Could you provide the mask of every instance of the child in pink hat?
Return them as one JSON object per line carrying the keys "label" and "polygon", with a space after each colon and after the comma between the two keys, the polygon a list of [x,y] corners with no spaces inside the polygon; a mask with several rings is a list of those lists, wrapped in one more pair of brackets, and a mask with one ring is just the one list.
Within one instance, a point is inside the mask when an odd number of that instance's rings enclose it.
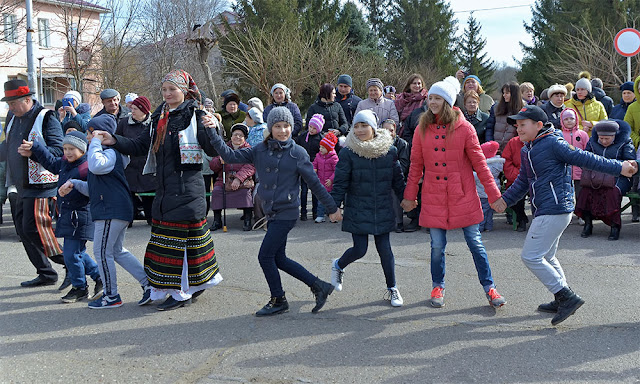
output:
{"label": "child in pink hat", "polygon": [[[314,170],[317,174],[321,182],[330,193],[332,189],[336,166],[338,162],[338,156],[335,150],[338,139],[332,132],[327,132],[319,143],[319,152],[313,161]],[[317,209],[317,214],[315,218],[315,223],[320,223],[325,222],[325,210],[323,205],[319,203]]]}

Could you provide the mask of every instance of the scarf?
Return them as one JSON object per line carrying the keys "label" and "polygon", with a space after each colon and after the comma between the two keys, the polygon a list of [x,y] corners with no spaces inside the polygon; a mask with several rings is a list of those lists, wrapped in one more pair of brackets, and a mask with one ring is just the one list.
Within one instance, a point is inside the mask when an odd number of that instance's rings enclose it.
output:
{"label": "scarf", "polygon": [[345,146],[352,150],[353,152],[362,157],[369,159],[374,159],[386,155],[393,144],[393,139],[389,131],[385,129],[375,129],[374,137],[370,140],[366,141],[362,141],[356,137],[352,130],[349,131],[345,144]]}
{"label": "scarf", "polygon": [[[190,74],[183,70],[174,70],[166,75],[161,82],[170,82],[176,85],[182,92],[185,95],[185,99],[193,99],[197,101],[200,106],[202,103],[202,98],[198,88]],[[168,121],[170,109],[168,104],[165,102],[163,106],[161,116],[158,122],[156,130],[156,136],[153,145],[153,152],[156,154],[160,146],[164,144],[166,133],[166,129]]]}

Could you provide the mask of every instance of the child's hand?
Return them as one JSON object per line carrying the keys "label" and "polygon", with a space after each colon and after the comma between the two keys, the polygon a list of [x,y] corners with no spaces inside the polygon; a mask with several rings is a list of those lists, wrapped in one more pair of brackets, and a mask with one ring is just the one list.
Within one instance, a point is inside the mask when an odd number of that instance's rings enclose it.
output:
{"label": "child's hand", "polygon": [[417,205],[417,200],[412,201],[405,199],[403,199],[400,205],[405,212],[409,212],[416,208],[418,204]]}
{"label": "child's hand", "polygon": [[73,188],[73,183],[70,181],[72,180],[69,180],[63,184],[58,190],[59,195],[62,197],[63,197],[70,193]]}
{"label": "child's hand", "polygon": [[633,161],[625,160],[622,164],[622,169],[620,174],[627,177],[631,177],[638,171],[638,167],[637,162]]}
{"label": "child's hand", "polygon": [[32,150],[33,143],[34,142],[30,141],[23,140],[21,145],[18,148],[18,153],[24,157],[30,157],[32,154],[31,148]]}
{"label": "child's hand", "polygon": [[503,198],[501,197],[493,203],[490,204],[491,208],[495,211],[499,213],[501,213],[505,211],[507,207],[507,205]]}
{"label": "child's hand", "polygon": [[336,212],[328,215],[331,222],[337,222],[342,220],[342,215],[340,209],[338,208]]}
{"label": "child's hand", "polygon": [[325,183],[325,185],[327,188],[331,187],[332,183],[331,179],[327,179]]}

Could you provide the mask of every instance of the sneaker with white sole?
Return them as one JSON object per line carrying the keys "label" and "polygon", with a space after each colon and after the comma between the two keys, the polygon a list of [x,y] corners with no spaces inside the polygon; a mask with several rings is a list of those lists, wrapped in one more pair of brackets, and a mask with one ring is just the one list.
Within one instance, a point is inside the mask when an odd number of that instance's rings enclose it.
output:
{"label": "sneaker with white sole", "polygon": [[117,294],[113,296],[104,295],[100,298],[90,302],[87,306],[92,309],[97,309],[114,308],[119,307],[123,305],[123,303],[119,294]]}
{"label": "sneaker with white sole", "polygon": [[343,277],[344,272],[338,267],[337,263],[339,259],[334,259],[333,264],[332,262],[331,279],[331,283],[334,287],[336,291],[341,291],[342,289]]}
{"label": "sneaker with white sole", "polygon": [[492,307],[497,308],[502,306],[506,303],[506,299],[505,299],[498,293],[496,289],[492,287],[486,294],[486,296],[489,302]]}
{"label": "sneaker with white sole", "polygon": [[82,288],[72,287],[70,291],[64,296],[61,299],[63,303],[72,303],[76,302],[85,298],[87,298],[88,294],[88,291],[87,287]]}
{"label": "sneaker with white sole", "polygon": [[403,304],[403,299],[399,292],[399,290],[395,287],[391,288],[387,288],[387,293],[385,296],[385,300],[389,300],[392,306],[395,307],[401,307]]}
{"label": "sneaker with white sole", "polygon": [[318,217],[315,219],[315,223],[322,223],[326,222],[326,219],[323,217]]}
{"label": "sneaker with white sole", "polygon": [[437,286],[433,288],[429,302],[431,306],[436,308],[440,308],[444,306],[444,288],[440,287],[441,286]]}
{"label": "sneaker with white sole", "polygon": [[144,286],[142,287],[143,291],[143,295],[141,299],[138,303],[139,306],[142,306],[148,304],[150,301],[151,303],[151,286],[147,285],[146,287]]}

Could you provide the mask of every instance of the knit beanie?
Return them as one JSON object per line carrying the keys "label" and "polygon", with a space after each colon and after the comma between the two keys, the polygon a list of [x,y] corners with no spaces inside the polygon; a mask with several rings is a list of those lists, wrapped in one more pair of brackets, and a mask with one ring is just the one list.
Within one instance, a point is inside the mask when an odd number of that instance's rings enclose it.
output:
{"label": "knit beanie", "polygon": [[69,91],[62,97],[65,98],[71,98],[75,100],[79,104],[82,102],[80,93],[76,91]]}
{"label": "knit beanie", "polygon": [[366,85],[366,89],[368,90],[371,86],[375,86],[379,88],[382,92],[384,90],[384,86],[382,81],[378,78],[371,78],[367,80]]}
{"label": "knit beanie", "polygon": [[394,86],[390,85],[384,87],[383,94],[385,95],[389,93],[396,93],[396,88]]}
{"label": "knit beanie", "polygon": [[330,152],[334,150],[336,145],[338,141],[338,138],[331,132],[327,132],[323,138],[320,142],[320,146],[324,147],[328,152]]}
{"label": "knit beanie", "polygon": [[267,127],[270,134],[273,125],[278,122],[282,122],[282,121],[286,122],[293,128],[294,124],[294,120],[292,115],[288,108],[284,107],[274,107],[269,113],[267,117]]}
{"label": "knit beanie", "polygon": [[108,114],[104,114],[95,117],[89,120],[87,128],[90,132],[92,128],[95,131],[105,131],[113,135],[115,132],[117,124],[115,116]]}
{"label": "knit beanie", "polygon": [[337,85],[338,84],[344,84],[350,86],[348,87],[353,87],[352,77],[350,75],[346,74],[343,74],[338,77]]}
{"label": "knit beanie", "polygon": [[448,76],[448,77],[441,81],[434,83],[430,88],[428,93],[441,96],[452,107],[460,90],[460,84],[456,78],[452,76]]}
{"label": "knit beanie", "polygon": [[357,113],[354,118],[352,123],[354,127],[356,123],[363,122],[370,126],[375,130],[378,126],[378,117],[374,111],[368,110],[362,110]]}
{"label": "knit beanie", "polygon": [[619,125],[616,121],[608,120],[603,120],[595,124],[594,128],[599,136],[615,136],[619,129]]}
{"label": "knit beanie", "polygon": [[314,114],[309,121],[308,124],[309,127],[315,127],[318,132],[322,131],[324,126],[325,122],[324,116],[321,114]]}
{"label": "knit beanie", "polygon": [[481,143],[481,148],[486,159],[492,158],[492,157],[496,156],[499,148],[499,143],[495,141],[489,141],[482,144]]}
{"label": "knit beanie", "polygon": [[139,96],[132,101],[132,105],[135,105],[142,112],[146,115],[149,114],[151,107],[150,101],[146,97],[142,96]]}
{"label": "knit beanie", "polygon": [[481,82],[477,75],[470,75],[466,77],[465,77],[462,83],[464,88],[464,86],[469,79],[474,79],[480,86],[481,84]]}
{"label": "knit beanie", "polygon": [[264,112],[264,108],[263,103],[261,99],[257,97],[252,97],[247,101],[247,105],[251,108],[255,107],[255,108],[259,109],[261,113]]}
{"label": "knit beanie", "polygon": [[601,79],[596,77],[591,80],[591,83],[592,87],[601,88],[603,88],[603,83]]}
{"label": "knit beanie", "polygon": [[134,101],[138,96],[136,93],[129,93],[125,95],[125,103],[130,103]]}
{"label": "knit beanie", "polygon": [[634,82],[630,81],[624,83],[620,86],[620,90],[623,91],[627,90],[628,91],[634,92]]}
{"label": "knit beanie", "polygon": [[63,126],[63,132],[67,132],[67,130],[71,129],[71,128],[77,131],[83,132],[82,125],[75,120],[68,120]]}
{"label": "knit beanie", "polygon": [[260,124],[264,123],[263,114],[264,113],[258,109],[260,108],[255,107],[251,107],[253,108],[249,109],[248,113],[250,117],[256,124]]}
{"label": "knit beanie", "polygon": [[231,132],[232,135],[234,131],[239,130],[242,132],[245,138],[245,140],[248,136],[249,129],[248,128],[245,124],[241,123],[235,123],[231,128],[230,132]]}
{"label": "knit beanie", "polygon": [[68,144],[78,148],[81,152],[85,153],[87,149],[88,142],[85,134],[81,132],[77,131],[71,131],[64,137],[63,141],[63,145]]}
{"label": "knit beanie", "polygon": [[590,81],[588,79],[584,78],[580,78],[575,84],[575,90],[579,89],[577,88],[582,88],[587,90],[590,94],[592,91],[592,85]]}

